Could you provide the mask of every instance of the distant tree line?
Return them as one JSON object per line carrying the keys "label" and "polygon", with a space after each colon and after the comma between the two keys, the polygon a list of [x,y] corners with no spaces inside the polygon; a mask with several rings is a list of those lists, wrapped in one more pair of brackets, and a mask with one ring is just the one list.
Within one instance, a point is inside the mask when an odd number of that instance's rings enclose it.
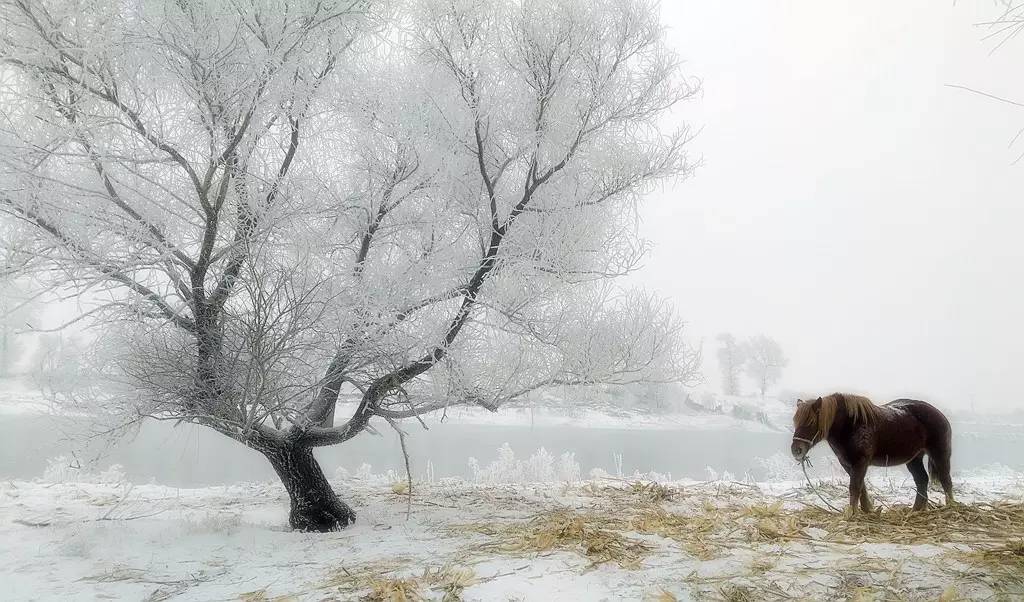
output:
{"label": "distant tree line", "polygon": [[756,387],[762,397],[766,395],[768,390],[780,380],[783,368],[788,365],[788,361],[779,344],[775,339],[765,335],[752,336],[745,340],[738,340],[732,333],[720,333],[717,338],[719,344],[717,355],[722,382],[722,392],[728,395],[741,395],[741,379],[745,374]]}

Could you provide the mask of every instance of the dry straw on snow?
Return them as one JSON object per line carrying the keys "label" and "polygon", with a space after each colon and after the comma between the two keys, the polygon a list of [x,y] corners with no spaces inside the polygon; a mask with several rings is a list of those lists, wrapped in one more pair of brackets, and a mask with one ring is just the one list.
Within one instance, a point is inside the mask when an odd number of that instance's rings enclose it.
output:
{"label": "dry straw on snow", "polygon": [[[1004,502],[957,505],[914,512],[900,505],[849,519],[816,506],[788,504],[771,497],[771,502],[748,503],[761,496],[737,496],[735,490],[711,495],[695,491],[690,495],[656,484],[638,483],[607,487],[590,486],[582,492],[598,503],[582,509],[556,508],[523,521],[469,524],[452,530],[484,534],[491,538],[479,550],[511,554],[533,554],[561,551],[577,552],[593,565],[608,562],[633,570],[657,547],[649,540],[639,542],[639,535],[655,535],[673,541],[698,562],[734,555],[740,549],[759,555],[780,545],[799,544],[821,551],[844,549],[855,558],[864,553],[857,546],[866,543],[905,545],[929,544],[942,547],[949,561],[937,559],[957,575],[959,582],[975,582],[999,592],[1024,592],[1024,504]],[[781,575],[811,577],[815,571],[786,563],[761,562],[744,577],[758,587],[723,582],[713,586],[712,599],[745,600],[751,591],[774,591],[773,599],[787,597],[777,585]],[[896,572],[882,589],[883,597],[902,597],[905,592]],[[846,588],[848,597],[874,595],[875,586]],[[692,583],[714,584],[714,580],[694,577]],[[887,569],[880,566],[874,575],[884,575]],[[840,574],[843,570],[836,566],[830,573]]]}
{"label": "dry straw on snow", "polygon": [[493,541],[482,546],[480,550],[519,554],[533,554],[560,550],[576,552],[589,559],[594,565],[612,561],[625,568],[636,568],[650,549],[648,545],[630,538],[615,530],[608,528],[611,519],[598,514],[577,513],[567,508],[539,515],[524,523],[479,523],[462,526],[466,530],[490,536]]}
{"label": "dry straw on snow", "polygon": [[349,569],[343,568],[337,571],[323,584],[322,589],[338,594],[345,594],[345,599],[358,599],[368,602],[417,602],[425,600],[440,600],[444,602],[454,602],[462,600],[462,590],[476,583],[477,579],[472,569],[458,566],[447,566],[426,569],[420,574],[396,575],[397,567],[384,564],[376,564]]}

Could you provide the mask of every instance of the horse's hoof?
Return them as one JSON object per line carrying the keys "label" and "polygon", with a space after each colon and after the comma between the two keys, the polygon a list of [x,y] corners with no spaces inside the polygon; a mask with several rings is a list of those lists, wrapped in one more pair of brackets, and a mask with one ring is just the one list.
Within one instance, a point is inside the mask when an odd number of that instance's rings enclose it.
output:
{"label": "horse's hoof", "polygon": [[853,519],[856,515],[856,508],[848,507],[843,513],[844,519],[848,520]]}

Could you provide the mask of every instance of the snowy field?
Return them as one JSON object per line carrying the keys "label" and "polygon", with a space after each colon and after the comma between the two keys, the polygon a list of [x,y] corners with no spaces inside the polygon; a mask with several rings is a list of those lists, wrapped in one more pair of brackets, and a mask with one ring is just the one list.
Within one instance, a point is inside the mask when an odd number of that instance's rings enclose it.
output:
{"label": "snowy field", "polygon": [[[906,482],[875,482],[871,490],[883,507],[880,515],[850,520],[823,510],[814,493],[793,483],[751,485],[725,481],[663,483],[609,479],[563,484],[479,485],[454,480],[415,485],[411,502],[403,482],[384,477],[349,478],[334,485],[359,513],[358,523],[344,532],[324,535],[289,532],[286,528],[287,497],[277,483],[187,489],[123,484],[115,469],[69,482],[11,481],[0,483],[0,561],[5,600],[413,600],[745,600],[800,599],[906,600],[1019,599],[1024,593],[1024,514],[1021,508],[1024,475],[1007,473],[957,480],[962,508],[908,515],[905,508],[913,489]],[[843,495],[839,484],[824,484],[821,492],[838,505]],[[73,477],[50,473],[50,481]]]}

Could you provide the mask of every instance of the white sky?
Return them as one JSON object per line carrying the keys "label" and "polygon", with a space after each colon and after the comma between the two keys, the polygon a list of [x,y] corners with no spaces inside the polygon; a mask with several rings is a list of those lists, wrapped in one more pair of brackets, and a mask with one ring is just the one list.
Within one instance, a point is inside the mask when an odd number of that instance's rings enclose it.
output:
{"label": "white sky", "polygon": [[1024,101],[1024,82],[1019,78],[1024,37],[992,54],[994,44],[976,24],[999,16],[991,0],[957,3],[932,0],[662,1],[671,40],[705,86],[701,100],[680,107],[679,114],[703,130],[692,149],[705,160],[695,178],[653,196],[644,209],[644,234],[656,244],[640,278],[645,285],[672,297],[696,337],[703,337],[709,385],[717,386],[714,334],[727,330],[743,336],[765,332],[780,341],[791,360],[781,386],[801,390],[856,390],[883,401],[902,395],[918,395],[946,406],[972,404],[987,410],[1024,408],[1024,282],[1024,242],[1019,238],[1024,221],[1024,162],[1013,165],[1024,144],[1008,145],[1024,124],[1024,110],[947,86],[955,83]]}

